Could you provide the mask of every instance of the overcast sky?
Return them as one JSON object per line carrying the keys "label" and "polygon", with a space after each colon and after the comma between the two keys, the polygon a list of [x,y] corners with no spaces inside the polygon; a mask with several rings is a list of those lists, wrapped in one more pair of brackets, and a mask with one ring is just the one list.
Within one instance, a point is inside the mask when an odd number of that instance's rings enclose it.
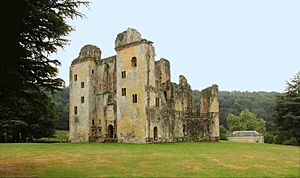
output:
{"label": "overcast sky", "polygon": [[87,18],[68,21],[76,30],[66,37],[71,40],[70,44],[51,57],[59,59],[62,64],[59,77],[63,78],[69,85],[69,67],[72,60],[78,56],[81,47],[87,44],[94,44],[102,49],[102,58],[115,55],[114,44],[116,35],[129,27],[137,29],[141,33],[142,37],[154,42],[156,53],[156,60],[162,57],[167,58],[171,64],[171,73],[172,81],[178,83],[178,77],[181,73],[187,78],[193,89],[202,89],[215,83],[219,85],[219,89],[229,91],[235,90],[248,91],[275,91],[282,92],[285,88],[285,82],[294,76],[300,69],[300,0],[168,0],[153,0],[149,1],[135,0],[93,0],[90,9],[80,8]]}

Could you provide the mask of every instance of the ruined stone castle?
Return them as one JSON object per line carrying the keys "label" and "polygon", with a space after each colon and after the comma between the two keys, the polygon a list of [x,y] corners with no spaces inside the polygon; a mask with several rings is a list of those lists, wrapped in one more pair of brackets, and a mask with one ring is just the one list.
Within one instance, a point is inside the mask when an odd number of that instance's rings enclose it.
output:
{"label": "ruined stone castle", "polygon": [[97,47],[93,45],[85,45],[81,50],[78,57],[72,61],[70,68],[70,108],[69,112],[70,138],[71,142],[84,142],[93,141],[98,142],[113,141],[117,141],[121,143],[144,143],[159,142],[192,141],[219,140],[219,114],[218,85],[213,85],[201,91],[200,100],[200,112],[193,111],[193,101],[192,90],[185,77],[181,75],[179,77],[179,84],[171,82],[170,65],[169,60],[162,58],[155,62],[155,51],[151,41],[142,38],[140,33],[134,29],[129,28],[116,36],[115,43],[115,47],[116,55],[105,58],[101,58],[101,50]]}

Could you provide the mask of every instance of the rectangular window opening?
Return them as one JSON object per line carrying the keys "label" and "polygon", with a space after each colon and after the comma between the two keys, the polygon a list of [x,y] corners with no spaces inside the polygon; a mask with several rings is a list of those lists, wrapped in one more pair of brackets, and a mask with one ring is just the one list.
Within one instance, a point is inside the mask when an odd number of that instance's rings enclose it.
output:
{"label": "rectangular window opening", "polygon": [[126,88],[122,88],[122,96],[126,96]]}
{"label": "rectangular window opening", "polygon": [[137,67],[137,58],[136,57],[132,57],[131,64],[132,67]]}
{"label": "rectangular window opening", "polygon": [[167,91],[164,91],[164,95],[166,100],[167,100]]}
{"label": "rectangular window opening", "polygon": [[132,97],[133,95],[133,103],[137,103],[137,94],[133,94]]}
{"label": "rectangular window opening", "polygon": [[159,107],[160,105],[160,99],[158,98],[156,98],[156,107]]}
{"label": "rectangular window opening", "polygon": [[84,82],[81,82],[81,88],[84,88]]}
{"label": "rectangular window opening", "polygon": [[74,81],[77,81],[77,74],[75,74],[74,77]]}
{"label": "rectangular window opening", "polygon": [[122,71],[121,74],[122,78],[126,78],[126,71]]}
{"label": "rectangular window opening", "polygon": [[84,96],[81,96],[81,103],[84,103]]}
{"label": "rectangular window opening", "polygon": [[74,114],[77,114],[77,106],[74,106]]}

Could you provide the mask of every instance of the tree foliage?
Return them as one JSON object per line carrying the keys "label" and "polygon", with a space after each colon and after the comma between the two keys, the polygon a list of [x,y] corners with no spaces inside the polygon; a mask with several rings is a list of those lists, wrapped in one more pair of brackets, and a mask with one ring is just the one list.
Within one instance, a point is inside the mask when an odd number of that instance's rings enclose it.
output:
{"label": "tree foliage", "polygon": [[55,104],[55,108],[58,115],[58,119],[55,125],[55,129],[64,130],[69,130],[69,93],[69,87],[66,87],[61,91],[57,93],[53,96],[53,99]]}
{"label": "tree foliage", "polygon": [[265,122],[262,118],[258,118],[255,113],[250,112],[248,109],[245,109],[237,116],[233,114],[229,114],[227,118],[227,122],[229,130],[229,131],[233,132],[234,131],[255,130],[259,132],[260,133],[264,134],[266,130],[265,127]]}
{"label": "tree foliage", "polygon": [[286,90],[284,94],[276,98],[275,108],[274,119],[275,126],[278,130],[279,133],[284,135],[289,138],[294,137],[297,141],[299,145],[300,143],[300,70],[290,82],[287,82],[287,86]]}
{"label": "tree foliage", "polygon": [[0,96],[2,100],[0,104],[0,142],[6,141],[11,142],[17,142],[24,141],[29,138],[36,138],[44,136],[48,136],[54,133],[54,128],[57,116],[53,102],[45,93],[46,90],[52,93],[62,88],[63,80],[57,77],[58,71],[57,66],[61,64],[58,60],[49,58],[49,54],[57,51],[57,49],[62,47],[68,43],[68,40],[64,37],[74,29],[66,23],[66,19],[84,16],[76,10],[81,5],[88,6],[88,2],[83,2],[75,0],[17,0],[19,8],[19,17],[17,21],[18,28],[17,37],[17,56],[15,65],[4,65],[0,67],[0,72],[6,76],[15,78],[15,87],[9,86],[1,86],[0,91]]}

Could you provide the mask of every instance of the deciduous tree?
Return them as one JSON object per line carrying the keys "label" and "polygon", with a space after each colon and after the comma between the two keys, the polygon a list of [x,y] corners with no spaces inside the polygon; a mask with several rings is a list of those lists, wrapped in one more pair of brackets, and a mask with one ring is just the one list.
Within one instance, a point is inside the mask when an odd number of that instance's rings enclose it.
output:
{"label": "deciduous tree", "polygon": [[235,131],[254,130],[258,131],[260,133],[264,134],[266,130],[265,127],[265,122],[262,118],[258,118],[255,113],[250,112],[248,109],[245,109],[237,116],[233,114],[229,114],[227,118],[227,121],[228,127],[231,132]]}

